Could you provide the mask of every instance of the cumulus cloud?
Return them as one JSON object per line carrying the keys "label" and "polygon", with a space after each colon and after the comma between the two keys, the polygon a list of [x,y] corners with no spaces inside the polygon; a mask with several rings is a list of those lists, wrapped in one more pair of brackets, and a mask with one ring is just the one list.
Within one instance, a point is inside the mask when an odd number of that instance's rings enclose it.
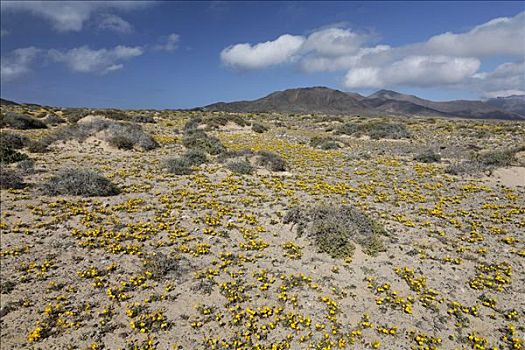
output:
{"label": "cumulus cloud", "polygon": [[475,74],[470,80],[465,83],[473,89],[476,89],[484,97],[491,97],[515,95],[525,95],[525,61],[520,62],[510,62],[499,65],[494,71]]}
{"label": "cumulus cloud", "polygon": [[171,52],[175,51],[178,47],[178,46],[180,39],[180,35],[176,34],[177,33],[173,33],[162,39],[163,43],[155,46],[156,51],[157,50]]}
{"label": "cumulus cloud", "polygon": [[292,60],[293,57],[300,49],[305,40],[303,36],[296,36],[285,34],[273,41],[269,41],[253,45],[247,43],[230,46],[224,49],[221,53],[221,60],[226,64],[233,67],[243,69],[257,69],[279,64]]}
{"label": "cumulus cloud", "polygon": [[42,51],[34,47],[28,47],[26,48],[20,48],[13,51],[9,54],[1,59],[0,74],[2,82],[6,82],[11,81],[31,71],[30,67],[36,57],[36,56]]}
{"label": "cumulus cloud", "polygon": [[119,33],[123,33],[123,34],[132,32],[133,28],[131,24],[120,17],[115,15],[109,14],[103,14],[98,26],[99,29],[110,30]]}
{"label": "cumulus cloud", "polygon": [[94,50],[86,46],[71,49],[66,51],[52,50],[48,52],[50,58],[55,61],[65,63],[72,71],[84,73],[90,73],[105,74],[123,68],[123,64],[120,62],[143,54],[143,49],[139,47],[128,47],[119,45],[111,49],[104,49]]}
{"label": "cumulus cloud", "polygon": [[495,55],[514,55],[523,56],[525,51],[525,11],[513,17],[507,17],[497,18],[478,26],[467,32],[456,34],[448,32],[432,37],[423,45],[422,49],[429,53],[441,53],[446,52],[450,55],[459,56],[468,56],[481,57]]}
{"label": "cumulus cloud", "polygon": [[424,87],[430,86],[456,84],[473,75],[480,68],[480,60],[473,58],[463,58],[444,56],[408,56],[387,66],[381,67],[361,67],[349,70],[345,78],[345,86],[352,88],[360,87],[373,88],[377,88],[400,85]]}
{"label": "cumulus cloud", "polygon": [[522,63],[509,63],[501,65],[493,72],[479,72],[482,60],[488,57],[517,57],[521,62],[525,57],[525,11],[513,17],[497,18],[477,26],[463,33],[448,32],[431,37],[427,41],[395,47],[383,44],[374,46],[370,45],[371,35],[361,34],[344,27],[330,27],[315,31],[307,36],[285,34],[273,41],[251,44],[238,44],[225,48],[221,53],[222,61],[231,66],[247,69],[261,69],[269,66],[287,62],[297,63],[304,72],[345,71],[343,83],[347,88],[380,88],[400,86],[434,87],[439,86],[453,86],[476,90],[482,95],[517,92],[525,90],[525,68]]}
{"label": "cumulus cloud", "polygon": [[81,31],[86,21],[88,21],[95,12],[103,10],[131,10],[148,6],[152,2],[142,1],[1,1],[1,9],[3,13],[19,11],[29,12],[34,15],[48,20],[52,25],[54,29],[61,32],[74,31]]}

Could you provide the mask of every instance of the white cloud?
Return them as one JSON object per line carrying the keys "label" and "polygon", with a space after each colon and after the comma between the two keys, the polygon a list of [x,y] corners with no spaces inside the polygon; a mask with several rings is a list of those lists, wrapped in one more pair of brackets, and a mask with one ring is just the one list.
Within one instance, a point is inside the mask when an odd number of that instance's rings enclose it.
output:
{"label": "white cloud", "polygon": [[423,45],[422,49],[429,53],[442,53],[446,52],[448,55],[481,57],[495,55],[512,55],[523,56],[525,52],[525,11],[513,17],[507,17],[497,18],[476,27],[465,33],[455,34],[449,32],[432,37]]}
{"label": "white cloud", "polygon": [[133,28],[131,24],[120,17],[115,15],[109,14],[103,14],[98,26],[99,29],[110,30],[119,33],[129,33],[133,31]]}
{"label": "white cloud", "polygon": [[33,62],[41,50],[34,47],[28,47],[26,48],[20,48],[13,51],[9,54],[1,59],[0,75],[2,82],[6,82],[11,81],[31,71],[30,66]]}
{"label": "white cloud", "polygon": [[357,53],[360,49],[363,43],[368,40],[368,36],[355,33],[348,29],[334,27],[317,31],[310,34],[304,43],[302,49],[305,52],[315,52],[315,54],[322,56],[329,56],[338,57],[342,55],[349,55]]}
{"label": "white cloud", "polygon": [[4,37],[8,35],[9,33],[9,31],[4,29],[0,29],[0,37]]}
{"label": "white cloud", "polygon": [[269,41],[253,45],[247,43],[230,46],[224,49],[221,53],[221,58],[224,63],[235,68],[246,69],[257,69],[279,64],[292,60],[292,58],[300,49],[305,40],[303,36],[296,36],[285,34],[273,41]]}
{"label": "white cloud", "polygon": [[499,67],[493,72],[479,73],[482,61],[488,57],[516,57],[521,61],[525,59],[525,11],[511,17],[496,18],[462,33],[448,32],[431,37],[426,41],[395,47],[383,44],[374,46],[368,44],[372,36],[357,33],[348,28],[334,27],[317,30],[307,36],[285,34],[273,41],[251,44],[238,44],[227,47],[221,53],[221,58],[224,63],[238,68],[253,69],[260,69],[273,65],[288,62],[296,63],[306,72],[340,71],[345,72],[343,83],[347,88],[380,88],[402,86],[432,87],[443,86],[462,87],[471,91],[476,91],[482,95],[517,92],[525,90],[525,68],[522,64],[508,63]]}
{"label": "white cloud", "polygon": [[525,94],[525,61],[520,62],[506,63],[499,65],[493,72],[485,72],[476,74],[468,81],[466,83],[470,88],[478,91],[484,97],[493,97]]}
{"label": "white cloud", "polygon": [[387,66],[381,67],[364,67],[349,70],[345,78],[345,86],[352,88],[360,87],[377,88],[400,85],[424,87],[428,86],[456,84],[473,75],[480,68],[480,60],[473,58],[463,58],[444,56],[408,56]]}
{"label": "white cloud", "polygon": [[165,38],[163,38],[163,43],[155,46],[155,49],[158,50],[171,52],[175,51],[178,47],[178,44],[180,40],[180,36],[176,33],[172,33]]}
{"label": "white cloud", "polygon": [[123,64],[118,62],[132,58],[143,54],[143,49],[139,47],[135,47],[117,46],[111,49],[105,49],[93,50],[86,46],[72,49],[66,51],[52,50],[49,51],[49,57],[56,62],[63,62],[72,70],[76,72],[87,73],[93,73],[104,74],[123,68]]}
{"label": "white cloud", "polygon": [[52,25],[54,29],[61,32],[74,31],[81,31],[86,21],[88,21],[95,12],[103,10],[131,10],[148,6],[152,2],[142,1],[1,1],[1,13],[5,13],[17,11],[24,11],[48,20]]}

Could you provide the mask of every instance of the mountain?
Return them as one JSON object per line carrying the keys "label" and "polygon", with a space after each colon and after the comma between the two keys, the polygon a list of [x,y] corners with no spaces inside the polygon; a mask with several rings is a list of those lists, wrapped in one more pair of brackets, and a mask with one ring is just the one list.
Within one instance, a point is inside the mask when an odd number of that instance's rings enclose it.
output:
{"label": "mountain", "polygon": [[18,103],[8,100],[0,98],[0,105],[19,105]]}
{"label": "mountain", "polygon": [[525,119],[525,113],[520,114],[514,111],[503,108],[480,101],[458,100],[442,102],[438,102],[422,99],[416,96],[403,94],[389,90],[381,90],[367,97],[368,99],[373,98],[382,98],[386,100],[392,100],[408,102],[434,110],[446,114],[453,116],[471,118],[515,119]]}
{"label": "mountain", "polygon": [[525,95],[511,95],[513,96],[492,98],[486,101],[486,103],[494,107],[502,109],[516,113],[525,116]]}
{"label": "mountain", "polygon": [[265,97],[252,101],[244,101],[227,103],[221,102],[206,106],[205,109],[210,110],[234,112],[269,112],[302,113],[325,113],[329,114],[354,113],[359,113],[366,110],[367,106],[360,101],[366,98],[358,94],[347,93],[337,90],[330,89],[325,87],[311,87],[309,88],[300,88],[274,92]]}
{"label": "mountain", "polygon": [[[520,113],[518,107],[512,110],[494,105],[487,102],[461,100],[442,102],[437,102],[423,99],[416,96],[403,94],[389,90],[381,90],[367,97],[354,93],[344,92],[324,87],[313,87],[309,88],[298,88],[275,92],[256,100],[225,103],[221,102],[202,107],[204,110],[234,112],[273,112],[296,113],[347,114],[357,114],[370,116],[377,115],[432,116],[495,119],[525,120],[525,113]],[[502,105],[519,106],[514,100]]]}

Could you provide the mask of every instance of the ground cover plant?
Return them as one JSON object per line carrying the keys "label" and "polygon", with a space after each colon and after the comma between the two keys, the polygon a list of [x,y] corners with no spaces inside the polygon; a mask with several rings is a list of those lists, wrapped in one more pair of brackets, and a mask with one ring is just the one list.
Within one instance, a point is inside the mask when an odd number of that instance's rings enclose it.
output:
{"label": "ground cover plant", "polygon": [[[524,173],[523,126],[520,122],[480,120],[338,116],[266,113],[234,114],[199,111],[110,111],[123,120],[104,119],[93,110],[1,105],[2,113],[28,114],[36,119],[54,113],[68,122],[41,129],[17,129],[3,124],[0,140],[9,157],[29,156],[1,163],[0,315],[1,349],[451,349],[523,349],[524,320],[525,188],[519,180]],[[137,129],[158,144],[146,152],[137,143]],[[155,120],[135,126],[134,117],[151,115]],[[475,172],[449,171],[456,165],[473,166]],[[271,127],[261,134],[250,127],[258,124]]]}

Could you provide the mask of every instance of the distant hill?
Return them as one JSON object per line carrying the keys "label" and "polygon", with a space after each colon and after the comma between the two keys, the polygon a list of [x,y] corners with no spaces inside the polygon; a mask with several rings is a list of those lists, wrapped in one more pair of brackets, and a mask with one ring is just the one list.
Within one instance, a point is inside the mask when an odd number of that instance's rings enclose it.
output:
{"label": "distant hill", "polygon": [[503,109],[509,111],[525,116],[525,95],[514,95],[506,97],[499,97],[490,99],[486,101],[486,103],[497,108]]}
{"label": "distant hill", "polygon": [[0,98],[0,105],[19,105],[18,103],[8,100]]}
{"label": "distant hill", "polygon": [[519,101],[496,99],[497,102],[470,101],[462,100],[438,102],[423,99],[416,96],[403,94],[389,90],[381,90],[367,97],[354,93],[349,93],[324,87],[312,87],[310,88],[301,88],[278,91],[257,100],[226,103],[222,102],[213,104],[203,107],[203,109],[213,111],[240,112],[270,112],[303,113],[345,114],[378,115],[432,116],[494,119],[525,120],[525,113],[521,112]]}

